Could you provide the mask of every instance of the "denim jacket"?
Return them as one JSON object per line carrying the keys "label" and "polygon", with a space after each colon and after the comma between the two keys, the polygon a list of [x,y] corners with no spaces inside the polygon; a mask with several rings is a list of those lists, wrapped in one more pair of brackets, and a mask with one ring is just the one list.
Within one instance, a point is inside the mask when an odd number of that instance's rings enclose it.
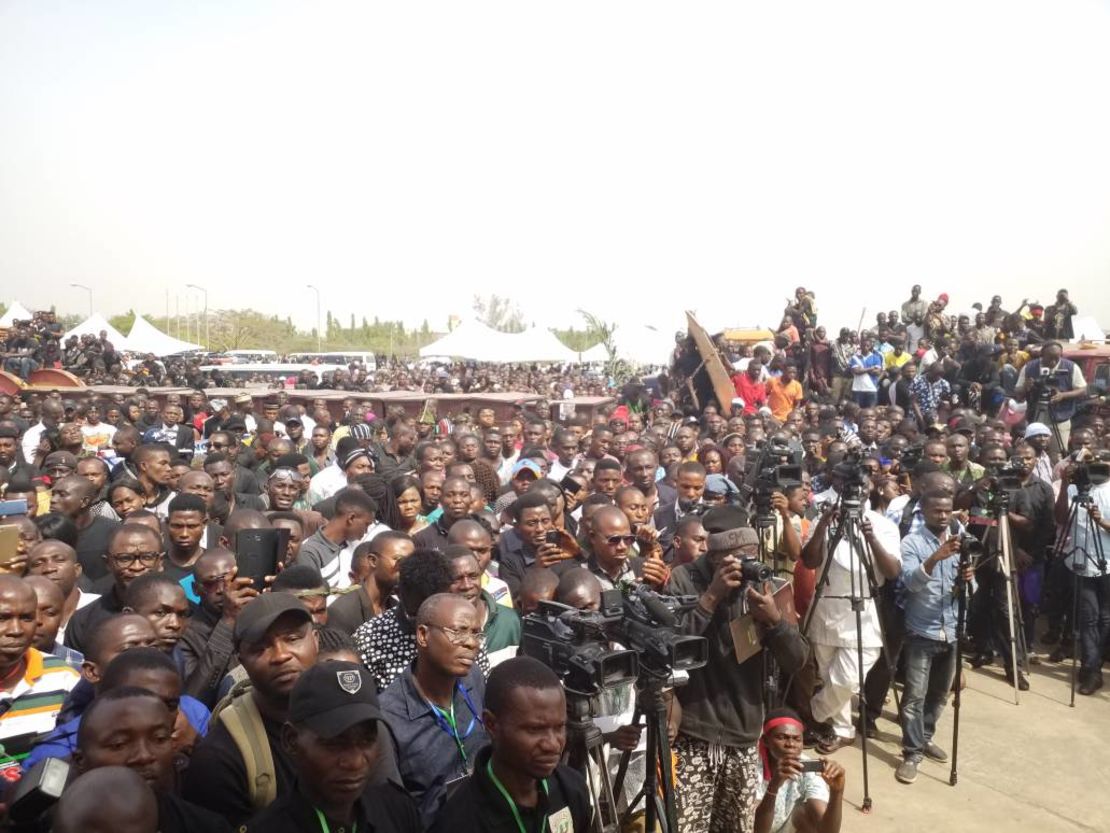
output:
{"label": "denim jacket", "polygon": [[934,565],[932,576],[926,573],[923,565],[941,545],[941,540],[925,526],[921,526],[917,531],[905,537],[901,543],[902,565],[902,583],[905,589],[904,603],[907,632],[938,641],[953,642],[956,637],[958,611],[957,598],[954,589],[959,573],[959,555],[955,554]]}

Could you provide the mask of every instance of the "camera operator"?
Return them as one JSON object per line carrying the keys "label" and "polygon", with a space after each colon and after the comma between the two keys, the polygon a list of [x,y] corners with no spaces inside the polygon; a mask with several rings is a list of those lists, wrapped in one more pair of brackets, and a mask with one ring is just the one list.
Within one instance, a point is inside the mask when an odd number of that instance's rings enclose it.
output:
{"label": "camera operator", "polygon": [[[810,537],[803,547],[802,558],[806,566],[817,570],[819,583],[827,565],[827,583],[812,609],[808,638],[813,645],[817,668],[825,685],[812,699],[813,718],[823,723],[826,730],[817,750],[828,755],[853,742],[855,736],[851,716],[851,700],[858,692],[861,670],[858,666],[857,638],[862,646],[864,677],[881,656],[883,643],[877,604],[866,586],[867,570],[861,568],[861,553],[854,553],[848,538],[841,538],[833,552],[828,552],[828,528],[840,513],[835,505],[828,505],[812,528]],[[871,552],[873,577],[878,588],[901,573],[899,527],[881,515],[861,506],[860,532]],[[850,487],[865,495],[870,489],[867,476],[853,463],[845,461],[832,470],[832,488],[842,496]],[[864,598],[862,632],[858,633],[851,598],[853,585]],[[853,478],[863,482],[852,485]]]}
{"label": "camera operator", "polygon": [[916,781],[918,765],[923,755],[941,763],[949,757],[932,739],[956,672],[957,607],[957,581],[972,582],[975,570],[969,563],[961,570],[959,559],[953,559],[965,542],[953,520],[951,496],[944,492],[929,492],[922,500],[925,526],[902,541],[902,583],[905,589],[905,619],[906,635],[902,650],[905,663],[905,687],[901,704],[903,761],[894,774],[900,782],[908,784]]}
{"label": "camera operator", "polygon": [[769,585],[758,588],[746,581],[742,564],[753,565],[758,554],[758,536],[750,527],[736,527],[710,535],[707,554],[674,570],[667,590],[672,593],[699,596],[696,607],[679,615],[679,630],[686,634],[708,638],[708,664],[690,673],[690,681],[677,691],[683,714],[675,743],[679,808],[679,830],[695,833],[723,829],[751,830],[761,775],[756,744],[763,728],[764,663],[758,653],[740,664],[737,659],[731,622],[747,613],[760,632],[761,650],[771,650],[781,671],[788,675],[800,670],[809,651],[797,627],[783,620]]}
{"label": "camera operator", "polygon": [[[1070,504],[1080,493],[1076,483],[1080,482],[1089,488],[1087,499],[1078,501],[1073,529],[1067,530],[1068,540],[1064,543],[1065,564],[1075,574],[1078,597],[1078,621],[1072,624],[1078,629],[1080,666],[1078,692],[1086,696],[1093,694],[1103,687],[1102,665],[1104,653],[1110,633],[1110,568],[1099,563],[1098,554],[1100,548],[1104,559],[1110,554],[1110,480],[1091,485],[1090,463],[1077,462],[1066,466],[1063,475],[1064,484],[1056,504],[1056,517],[1059,524],[1067,523]],[[1092,523],[1096,528],[1102,547],[1093,539],[1090,529]],[[1095,466],[1106,467],[1102,461]],[[1080,471],[1086,465],[1087,472]]]}
{"label": "camera operator", "polygon": [[[1044,343],[1039,357],[1031,360],[1022,367],[1017,380],[1015,396],[1020,400],[1025,400],[1031,395],[1036,396],[1038,403],[1047,405],[1049,416],[1059,430],[1060,441],[1066,448],[1071,428],[1071,421],[1077,410],[1078,400],[1086,397],[1086,383],[1081,370],[1075,363],[1062,357],[1062,346],[1057,340]],[[1056,454],[1064,454],[1064,448],[1055,448]]]}

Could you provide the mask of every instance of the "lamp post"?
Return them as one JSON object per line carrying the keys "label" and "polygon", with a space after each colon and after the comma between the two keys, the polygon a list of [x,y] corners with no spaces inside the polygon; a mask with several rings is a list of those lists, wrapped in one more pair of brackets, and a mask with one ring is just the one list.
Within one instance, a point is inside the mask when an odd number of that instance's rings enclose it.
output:
{"label": "lamp post", "polygon": [[316,295],[316,320],[317,342],[317,353],[322,352],[321,322],[320,317],[321,298],[320,291],[315,285],[308,285],[307,288],[313,290]]}
{"label": "lamp post", "polygon": [[88,293],[89,315],[91,317],[93,313],[93,298],[92,289],[86,285],[75,283],[71,283],[70,286],[74,288],[79,288],[84,290]]}
{"label": "lamp post", "polygon": [[209,329],[208,300],[206,288],[193,284],[186,284],[187,288],[192,288],[202,292],[204,299],[204,311],[203,309],[205,328],[205,347],[210,348]]}

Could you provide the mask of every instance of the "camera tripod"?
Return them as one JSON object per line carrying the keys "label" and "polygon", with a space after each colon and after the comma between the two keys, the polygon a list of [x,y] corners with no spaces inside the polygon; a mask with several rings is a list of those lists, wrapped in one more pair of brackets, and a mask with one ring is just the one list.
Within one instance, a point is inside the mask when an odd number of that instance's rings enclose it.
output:
{"label": "camera tripod", "polygon": [[612,785],[607,766],[606,746],[603,735],[592,719],[597,699],[567,691],[567,706],[568,712],[566,754],[567,765],[579,771],[585,777],[594,811],[591,821],[590,833],[618,833],[620,821]]}
{"label": "camera tripod", "polygon": [[[678,833],[674,786],[672,774],[672,753],[667,729],[668,717],[664,687],[666,681],[653,675],[640,682],[639,699],[633,723],[638,725],[641,715],[647,716],[645,776],[642,788],[630,801],[622,821],[627,822],[643,799],[645,805],[645,830],[654,833],[657,829],[663,833]],[[623,752],[613,788],[615,794],[621,795],[632,752]],[[642,709],[646,700],[647,709]]]}
{"label": "camera tripod", "polygon": [[[1009,523],[1009,496],[1004,491],[993,496],[991,510],[994,527],[998,531],[990,556],[981,562],[980,566],[988,565],[991,560],[996,560],[995,568],[1004,582],[1006,615],[1008,628],[1008,641],[1010,660],[1009,666],[1015,705],[1020,705],[1019,674],[1023,671],[1028,674],[1028,656],[1025,638],[1025,629],[1020,602],[1015,586],[1017,572],[1013,557],[1012,535]],[[993,645],[993,626],[988,624],[988,645]],[[995,611],[992,606],[988,611],[989,616],[988,623],[992,622]]]}
{"label": "camera tripod", "polygon": [[[864,611],[868,601],[872,603],[880,637],[882,661],[886,662],[893,682],[894,668],[887,648],[882,619],[878,611],[878,586],[874,573],[870,550],[862,532],[862,504],[857,501],[846,501],[842,498],[837,511],[838,525],[827,545],[824,565],[802,629],[803,636],[808,636],[814,614],[823,599],[849,601],[855,620],[855,636],[858,678],[858,724],[862,750],[863,798],[861,810],[867,814],[873,807],[869,790],[868,745],[866,726],[867,707],[866,676],[863,659],[862,628]],[[849,553],[849,593],[845,596],[825,595],[824,590],[829,586],[829,573],[837,550],[842,542],[847,542]],[[892,685],[897,708],[901,710],[896,686]]]}
{"label": "camera tripod", "polygon": [[[1070,678],[1070,706],[1074,708],[1078,674],[1080,628],[1078,619],[1079,605],[1079,587],[1080,573],[1093,563],[1101,577],[1110,572],[1102,545],[1101,531],[1087,510],[1094,504],[1088,490],[1082,491],[1077,490],[1077,494],[1071,498],[1068,517],[1061,531],[1057,546],[1059,557],[1067,559],[1073,575],[1072,598],[1072,664]],[[1077,539],[1082,528],[1085,546],[1080,546]],[[1064,551],[1070,537],[1072,546],[1070,550]],[[1082,506],[1084,511],[1081,518],[1079,510]]]}
{"label": "camera tripod", "polygon": [[957,584],[953,587],[957,598],[957,618],[955,638],[956,648],[955,669],[956,667],[955,690],[953,705],[953,730],[952,755],[949,784],[956,787],[957,781],[957,774],[959,723],[961,702],[961,693],[960,676],[962,672],[963,648],[966,628],[968,589],[968,584],[963,577],[964,571],[970,564],[970,555],[961,547]]}
{"label": "camera tripod", "polygon": [[1059,426],[1059,422],[1053,412],[1052,406],[1048,399],[1044,398],[1044,393],[1050,394],[1056,390],[1051,387],[1043,387],[1037,397],[1027,407],[1026,419],[1027,423],[1042,421],[1048,425],[1054,443],[1058,453],[1061,458],[1066,455],[1067,449],[1062,439],[1062,433]]}
{"label": "camera tripod", "polygon": [[[762,564],[771,566],[774,578],[779,576],[781,559],[779,554],[780,538],[778,531],[776,512],[757,512],[753,519],[759,542],[759,559]],[[764,650],[762,654],[764,688],[764,707],[765,713],[781,706],[783,701],[783,693],[780,689],[779,668],[772,651]],[[746,599],[745,595],[741,593],[741,599]]]}

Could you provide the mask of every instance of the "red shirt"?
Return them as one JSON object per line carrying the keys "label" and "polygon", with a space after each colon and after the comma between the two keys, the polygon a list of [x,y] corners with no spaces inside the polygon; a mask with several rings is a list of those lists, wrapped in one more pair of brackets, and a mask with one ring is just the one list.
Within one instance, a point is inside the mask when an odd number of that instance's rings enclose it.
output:
{"label": "red shirt", "polygon": [[743,414],[753,414],[766,402],[767,396],[765,383],[757,379],[753,381],[746,372],[735,374],[732,379],[737,396],[743,399],[745,404]]}

